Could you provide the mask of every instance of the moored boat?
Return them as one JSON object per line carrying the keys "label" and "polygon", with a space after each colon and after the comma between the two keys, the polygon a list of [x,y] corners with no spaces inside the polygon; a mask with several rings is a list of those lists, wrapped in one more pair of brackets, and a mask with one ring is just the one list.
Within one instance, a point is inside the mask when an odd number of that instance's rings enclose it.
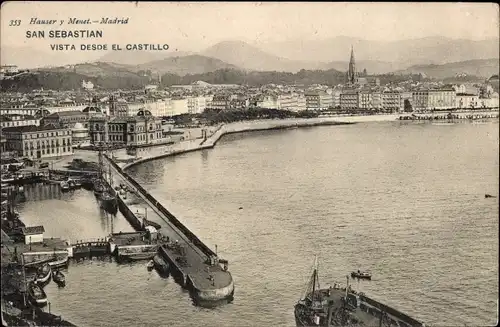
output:
{"label": "moored boat", "polygon": [[351,272],[351,277],[354,278],[363,279],[367,279],[371,280],[372,274],[368,272],[363,272],[359,270],[356,272]]}
{"label": "moored boat", "polygon": [[153,260],[154,267],[161,273],[165,273],[165,274],[169,273],[170,267],[167,261],[162,258],[159,254],[155,254],[157,255],[154,255]]}
{"label": "moored boat", "polygon": [[51,272],[51,268],[49,264],[47,263],[37,269],[36,276],[36,280],[38,284],[44,284],[50,281]]}
{"label": "moored boat", "polygon": [[297,327],[314,326],[321,326],[325,327],[338,326],[355,326],[360,325],[367,326],[408,327],[412,326],[419,327],[423,327],[424,324],[395,309],[375,300],[370,298],[363,293],[358,293],[350,288],[349,281],[349,276],[346,276],[347,280],[347,285],[343,289],[338,283],[326,289],[319,289],[317,264],[316,264],[304,295],[295,306],[294,311],[296,323]]}
{"label": "moored boat", "polygon": [[99,198],[101,202],[101,206],[108,212],[112,214],[116,214],[118,211],[118,203],[116,197],[108,191],[103,191],[105,192],[100,193]]}
{"label": "moored boat", "polygon": [[53,280],[60,286],[65,286],[65,275],[59,270],[57,270],[53,275]]}
{"label": "moored boat", "polygon": [[61,191],[68,191],[70,190],[70,186],[68,182],[66,181],[61,181],[60,183],[61,189]]}
{"label": "moored boat", "polygon": [[31,302],[36,305],[39,306],[43,306],[47,304],[48,300],[45,292],[41,286],[35,281],[36,282],[30,282],[28,285],[28,296]]}
{"label": "moored boat", "polygon": [[93,183],[94,194],[97,196],[101,194],[101,193],[105,191],[105,188],[101,180],[95,180]]}
{"label": "moored boat", "polygon": [[47,262],[51,269],[57,269],[65,267],[67,267],[69,263],[69,261],[68,257],[64,257],[63,259],[57,259]]}

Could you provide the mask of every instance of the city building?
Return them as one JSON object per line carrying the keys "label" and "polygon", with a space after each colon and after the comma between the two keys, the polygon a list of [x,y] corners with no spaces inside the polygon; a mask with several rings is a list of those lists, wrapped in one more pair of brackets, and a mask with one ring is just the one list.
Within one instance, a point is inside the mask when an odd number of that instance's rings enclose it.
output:
{"label": "city building", "polygon": [[166,140],[164,136],[161,118],[155,117],[148,111],[143,109],[138,112],[136,116],[120,117],[91,117],[90,124],[89,135],[91,144],[99,144],[103,143],[108,144],[133,146],[160,143],[164,143]]}
{"label": "city building", "polygon": [[53,113],[48,116],[42,118],[41,123],[42,125],[51,124],[55,125],[59,125],[65,128],[71,128],[77,123],[82,123],[84,127],[88,128],[89,115],[79,111],[62,111],[60,112]]}
{"label": "city building", "polygon": [[457,93],[456,95],[456,99],[455,108],[460,109],[471,108],[471,109],[480,107],[479,97],[478,95],[462,93]]}
{"label": "city building", "polygon": [[72,136],[72,144],[75,145],[80,145],[89,142],[90,140],[88,128],[83,125],[82,123],[78,122],[71,128]]}
{"label": "city building", "polygon": [[231,95],[223,94],[219,94],[221,95],[214,95],[210,104],[210,108],[212,109],[221,110],[225,110],[230,109],[231,100],[233,99]]}
{"label": "city building", "polygon": [[306,109],[309,110],[327,110],[333,107],[333,97],[329,94],[324,91],[315,91],[313,92],[307,92],[305,93],[306,105]]}
{"label": "city building", "polygon": [[0,72],[6,74],[17,74],[19,71],[19,69],[17,65],[2,65],[0,68]]}
{"label": "city building", "polygon": [[1,128],[10,127],[23,126],[36,125],[36,126],[40,125],[40,119],[38,119],[31,115],[26,115],[13,114],[9,115],[1,115],[0,118],[0,124]]}
{"label": "city building", "polygon": [[401,92],[395,91],[386,91],[381,94],[382,98],[382,110],[386,112],[396,112],[403,111],[404,107],[404,104]]}
{"label": "city building", "polygon": [[30,126],[12,127],[4,128],[2,132],[6,140],[6,151],[16,151],[18,156],[33,159],[38,159],[59,156],[69,155],[73,153],[72,146],[72,135],[71,130],[50,124],[42,126]]}
{"label": "city building", "polygon": [[359,98],[358,91],[352,90],[348,90],[343,92],[340,96],[340,104],[341,110],[347,110],[351,111],[354,110],[358,110],[359,106]]}
{"label": "city building", "polygon": [[94,88],[94,84],[90,81],[87,81],[83,80],[82,83],[82,88],[86,89],[87,90],[92,90]]}
{"label": "city building", "polygon": [[207,99],[204,97],[199,96],[201,97],[187,97],[188,103],[187,102],[188,108],[188,113],[193,114],[197,114],[201,113],[206,109],[207,105]]}

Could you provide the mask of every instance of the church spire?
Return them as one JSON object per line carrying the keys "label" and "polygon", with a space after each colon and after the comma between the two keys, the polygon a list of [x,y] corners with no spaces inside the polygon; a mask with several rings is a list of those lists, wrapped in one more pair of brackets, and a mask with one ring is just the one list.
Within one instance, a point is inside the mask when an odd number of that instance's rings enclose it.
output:
{"label": "church spire", "polygon": [[348,71],[348,83],[351,84],[355,84],[356,80],[356,73],[355,60],[353,47],[351,44],[351,53]]}

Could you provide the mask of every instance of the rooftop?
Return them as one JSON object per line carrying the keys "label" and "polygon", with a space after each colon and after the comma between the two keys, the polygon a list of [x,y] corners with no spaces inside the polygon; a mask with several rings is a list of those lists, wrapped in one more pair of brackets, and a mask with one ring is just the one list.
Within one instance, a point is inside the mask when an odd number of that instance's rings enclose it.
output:
{"label": "rooftop", "polygon": [[48,125],[40,126],[31,125],[25,126],[19,126],[3,128],[2,132],[13,133],[24,133],[35,132],[53,130],[63,130],[65,129],[57,125],[53,124],[46,124]]}
{"label": "rooftop", "polygon": [[27,227],[23,227],[21,230],[23,235],[28,235],[43,234],[45,231],[43,226],[31,226]]}
{"label": "rooftop", "polygon": [[48,117],[62,117],[75,116],[79,116],[84,114],[80,111],[60,111],[62,112],[58,112],[50,114]]}

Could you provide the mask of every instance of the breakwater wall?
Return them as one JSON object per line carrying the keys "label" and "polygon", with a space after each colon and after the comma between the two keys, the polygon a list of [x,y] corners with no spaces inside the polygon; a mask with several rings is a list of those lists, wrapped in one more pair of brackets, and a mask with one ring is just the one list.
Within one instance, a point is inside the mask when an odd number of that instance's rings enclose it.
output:
{"label": "breakwater wall", "polygon": [[[200,150],[213,148],[223,135],[245,132],[284,129],[305,127],[352,124],[355,122],[343,121],[339,121],[338,118],[325,117],[323,118],[294,119],[259,120],[247,121],[219,125],[207,139],[199,139],[180,142],[170,146],[160,147],[152,147],[148,149],[143,149],[143,151],[137,159],[122,166],[123,170],[127,169],[138,164],[152,160]],[[122,159],[125,160],[130,160],[130,157]],[[396,120],[396,116],[391,120]],[[118,155],[122,155],[120,152]]]}
{"label": "breakwater wall", "polygon": [[[107,159],[114,168],[116,170],[138,191],[150,202],[155,206],[157,210],[163,214],[169,221],[172,225],[176,227],[180,232],[184,234],[191,243],[198,248],[207,256],[216,256],[215,252],[214,252],[207,246],[192,232],[186,227],[171,213],[162,205],[147,191],[138,183],[124,171],[113,161],[110,158],[106,157]],[[121,204],[126,206],[126,203]],[[138,220],[136,216],[137,222]]]}
{"label": "breakwater wall", "polygon": [[143,230],[141,221],[139,219],[130,209],[129,206],[128,206],[117,192],[116,197],[118,205],[118,209],[136,231],[140,231]]}

